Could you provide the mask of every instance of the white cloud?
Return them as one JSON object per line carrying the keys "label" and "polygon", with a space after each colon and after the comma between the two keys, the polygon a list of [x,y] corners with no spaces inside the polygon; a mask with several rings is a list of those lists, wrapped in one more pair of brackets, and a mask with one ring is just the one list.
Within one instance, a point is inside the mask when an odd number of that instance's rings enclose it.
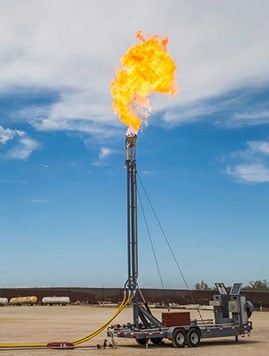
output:
{"label": "white cloud", "polygon": [[99,154],[99,159],[103,159],[107,157],[113,153],[113,150],[109,148],[105,147],[102,147]]}
{"label": "white cloud", "polygon": [[269,155],[269,141],[250,141],[252,142],[248,142],[249,149],[253,152],[262,154]]}
{"label": "white cloud", "polygon": [[241,180],[242,181],[254,183],[260,183],[269,182],[269,168],[264,166],[263,164],[240,164],[233,167],[227,167],[226,172],[226,173],[233,176],[237,179]]}
{"label": "white cloud", "polygon": [[19,130],[13,130],[8,128],[6,129],[2,126],[0,124],[0,144],[5,144],[9,141],[13,139],[17,136],[21,137],[24,136],[24,132]]}
{"label": "white cloud", "polygon": [[98,155],[98,159],[96,160],[92,163],[94,166],[105,166],[109,165],[108,157],[116,153],[116,151],[110,148],[106,147],[101,147],[101,148]]}
{"label": "white cloud", "polygon": [[226,167],[226,173],[232,176],[241,181],[250,182],[254,183],[269,182],[269,141],[249,141],[246,145],[246,149],[241,151],[233,152],[230,157],[234,162]]}
{"label": "white cloud", "polygon": [[261,111],[245,112],[237,113],[233,114],[229,122],[229,126],[234,127],[248,126],[260,124],[265,124],[269,123],[269,111],[263,110]]}
{"label": "white cloud", "polygon": [[155,173],[153,171],[149,170],[143,170],[142,173],[144,175],[152,175]]}
{"label": "white cloud", "polygon": [[39,144],[34,140],[28,137],[27,136],[24,131],[11,129],[0,126],[0,144],[5,145],[8,143],[10,144],[2,155],[2,157],[6,159],[23,160],[27,159],[31,154],[35,150],[39,148]]}
{"label": "white cloud", "polygon": [[[4,92],[13,88],[22,87],[46,88],[58,91],[60,95],[54,104],[42,105],[38,108],[31,108],[24,117],[41,130],[76,130],[89,132],[95,135],[98,130],[104,131],[106,125],[118,127],[118,119],[114,116],[111,106],[110,83],[114,76],[114,68],[120,64],[120,56],[135,43],[134,34],[140,28],[145,34],[156,33],[170,38],[168,49],[178,66],[177,74],[181,93],[173,100],[169,100],[162,95],[154,100],[155,111],[188,104],[238,88],[246,86],[258,86],[268,82],[269,78],[268,64],[269,60],[268,34],[269,30],[268,14],[269,4],[267,0],[259,1],[259,5],[249,0],[228,1],[219,2],[205,1],[200,4],[195,1],[161,0],[113,1],[95,0],[91,1],[75,0],[41,1],[31,0],[24,2],[15,0],[8,2],[0,2],[0,92]],[[172,109],[164,118],[170,122],[179,121]],[[189,112],[187,119],[193,119],[193,113]],[[240,123],[247,118],[238,116]],[[259,119],[252,117],[253,122]]]}
{"label": "white cloud", "polygon": [[35,204],[46,204],[47,202],[47,200],[43,199],[36,199],[38,198],[34,199],[31,201]]}
{"label": "white cloud", "polygon": [[176,125],[180,124],[185,123],[195,122],[201,119],[201,117],[206,117],[215,113],[219,111],[221,107],[212,106],[205,103],[200,102],[198,105],[186,105],[181,108],[182,110],[178,108],[175,109],[177,110],[169,109],[164,113],[163,118],[164,122],[171,125]]}
{"label": "white cloud", "polygon": [[262,111],[260,112],[253,112],[237,113],[232,116],[236,119],[255,119],[259,118],[260,119],[264,119],[269,120],[269,111]]}
{"label": "white cloud", "polygon": [[29,138],[23,138],[19,140],[18,141],[15,146],[8,151],[5,156],[8,159],[19,160],[23,160],[28,159],[32,152],[38,149],[39,148],[39,144],[34,140]]}

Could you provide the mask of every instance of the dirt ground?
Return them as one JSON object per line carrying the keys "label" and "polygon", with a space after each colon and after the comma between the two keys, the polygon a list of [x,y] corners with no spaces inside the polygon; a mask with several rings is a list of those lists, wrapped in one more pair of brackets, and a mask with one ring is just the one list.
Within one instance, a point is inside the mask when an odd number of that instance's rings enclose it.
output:
{"label": "dirt ground", "polygon": [[[73,341],[85,336],[96,329],[113,315],[116,308],[104,306],[89,306],[71,305],[66,307],[56,306],[23,306],[19,307],[5,306],[0,308],[0,344],[7,343],[46,343],[54,341]],[[34,355],[48,355],[73,356],[88,355],[97,356],[101,355],[112,356],[122,356],[151,355],[157,356],[180,355],[186,356],[191,355],[207,356],[220,355],[236,356],[241,355],[248,356],[269,355],[269,312],[254,312],[251,319],[253,323],[253,330],[250,336],[240,337],[237,344],[233,338],[209,339],[201,340],[201,344],[196,348],[173,348],[169,341],[157,346],[150,343],[147,347],[138,345],[135,340],[116,338],[117,348],[98,349],[97,344],[102,345],[107,337],[105,331],[92,340],[72,350],[34,349],[0,349],[0,356],[15,355],[23,356]],[[132,321],[132,309],[128,307],[114,320],[114,324]],[[202,311],[202,318],[213,318],[212,311]],[[168,310],[152,309],[154,315],[161,319],[161,312]],[[191,318],[200,319],[197,311],[191,310]],[[108,339],[108,344],[112,340]]]}

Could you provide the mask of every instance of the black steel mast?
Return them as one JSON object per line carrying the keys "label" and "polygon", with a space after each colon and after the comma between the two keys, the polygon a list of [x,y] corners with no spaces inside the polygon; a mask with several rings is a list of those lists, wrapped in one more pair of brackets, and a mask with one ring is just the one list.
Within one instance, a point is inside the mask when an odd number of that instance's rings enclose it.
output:
{"label": "black steel mast", "polygon": [[140,295],[144,301],[144,307],[138,300],[137,294],[138,286],[138,249],[137,226],[137,191],[136,172],[137,174],[136,165],[136,145],[137,135],[126,135],[125,143],[126,157],[127,181],[127,229],[128,251],[128,279],[126,283],[126,286],[132,294],[133,316],[133,327],[138,330],[142,324],[145,327],[162,327],[161,322],[153,316],[145,301],[143,295],[139,289]]}
{"label": "black steel mast", "polygon": [[133,317],[134,325],[138,327],[138,311],[136,305],[136,293],[138,286],[138,256],[137,233],[137,193],[136,170],[136,145],[137,135],[127,135],[125,141],[126,158],[127,180],[127,229],[128,251],[128,273],[127,288],[131,291],[133,298]]}

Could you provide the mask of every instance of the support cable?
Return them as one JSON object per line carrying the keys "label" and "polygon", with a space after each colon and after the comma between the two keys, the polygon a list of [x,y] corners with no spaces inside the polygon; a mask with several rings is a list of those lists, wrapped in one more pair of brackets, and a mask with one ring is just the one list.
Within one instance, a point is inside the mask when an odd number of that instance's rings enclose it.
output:
{"label": "support cable", "polygon": [[164,285],[158,261],[152,238],[148,223],[146,217],[142,201],[140,194],[138,190],[138,196],[143,217],[147,232],[149,240],[153,254],[155,262],[159,277],[162,288],[163,289],[164,289]]}
{"label": "support cable", "polygon": [[139,174],[137,174],[140,183],[144,193],[150,206],[158,225],[165,241],[167,245],[175,263],[177,267],[178,271],[182,278],[186,288],[189,289],[190,289],[183,273],[181,268],[180,267],[174,252],[173,251],[173,250],[166,234],[163,228],[155,210],[151,201],[148,195],[142,182]]}
{"label": "support cable", "polygon": [[[193,295],[184,275],[173,250],[166,234],[161,223],[155,210],[148,194],[147,193],[140,176],[137,171],[137,173],[138,179],[150,207],[156,220],[164,239],[172,256],[177,268],[179,273],[181,276],[187,290],[189,291],[191,299],[194,301]],[[197,310],[201,319],[202,321],[203,319],[199,308],[197,306]]]}

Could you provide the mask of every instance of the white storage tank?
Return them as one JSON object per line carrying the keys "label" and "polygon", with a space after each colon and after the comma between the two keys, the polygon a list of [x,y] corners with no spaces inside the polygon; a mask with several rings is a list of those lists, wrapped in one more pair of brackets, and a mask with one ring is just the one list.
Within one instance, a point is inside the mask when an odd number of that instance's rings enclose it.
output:
{"label": "white storage tank", "polygon": [[70,304],[70,298],[65,296],[51,296],[49,297],[43,297],[42,300],[42,304],[47,305],[65,305]]}
{"label": "white storage tank", "polygon": [[0,297],[0,306],[3,306],[8,304],[8,298],[2,297]]}

